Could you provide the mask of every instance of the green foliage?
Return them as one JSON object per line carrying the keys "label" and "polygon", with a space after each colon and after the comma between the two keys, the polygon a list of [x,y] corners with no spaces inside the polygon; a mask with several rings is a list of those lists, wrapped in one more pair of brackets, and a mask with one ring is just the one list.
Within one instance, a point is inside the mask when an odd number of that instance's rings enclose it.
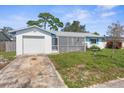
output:
{"label": "green foliage", "polygon": [[70,32],[87,32],[85,28],[87,26],[83,25],[82,24],[81,26],[79,21],[73,21],[72,24],[69,22],[67,22],[63,30],[63,31]]}
{"label": "green foliage", "polygon": [[11,61],[12,60],[16,57],[16,53],[14,52],[0,52],[0,56],[2,56],[7,59]]}
{"label": "green foliage", "polygon": [[43,26],[41,24],[40,26],[40,21],[36,21],[30,20],[26,23],[30,26],[31,26],[35,25],[41,27]]}
{"label": "green foliage", "polygon": [[46,12],[42,13],[41,12],[38,16],[39,19],[35,21],[31,20],[26,23],[30,26],[35,25],[36,25],[40,27],[43,27],[45,29],[49,28],[51,30],[56,30],[57,32],[58,29],[63,27],[63,23],[58,19],[60,18],[57,18],[51,14]]}
{"label": "green foliage", "polygon": [[90,47],[89,50],[94,51],[94,50],[99,51],[100,51],[100,48],[98,46],[94,45]]}
{"label": "green foliage", "polygon": [[101,35],[97,32],[92,33],[94,34],[97,35]]}
{"label": "green foliage", "polygon": [[119,77],[124,77],[124,49],[120,49],[116,50],[116,54],[114,56],[112,60],[111,55],[111,49],[104,49],[98,52],[96,57],[94,61],[94,55],[93,57],[92,51],[88,51],[83,53],[84,52],[77,52],[63,53],[55,55],[49,55],[49,57],[52,61],[64,80],[68,87],[86,87],[91,85],[105,82],[110,80],[117,79]]}

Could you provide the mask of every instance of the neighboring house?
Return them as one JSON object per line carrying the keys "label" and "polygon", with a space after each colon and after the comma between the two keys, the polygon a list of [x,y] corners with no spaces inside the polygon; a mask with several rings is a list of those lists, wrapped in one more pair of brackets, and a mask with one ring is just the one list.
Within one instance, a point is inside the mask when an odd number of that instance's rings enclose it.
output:
{"label": "neighboring house", "polygon": [[0,31],[0,51],[5,52],[15,51],[16,47],[15,45],[15,41],[12,40],[14,40],[13,37],[12,37],[7,33],[3,31]]}
{"label": "neighboring house", "polygon": [[11,41],[11,40],[10,36],[2,31],[0,31],[0,42],[3,41]]}
{"label": "neighboring house", "polygon": [[85,36],[85,41],[87,48],[89,48],[94,45],[97,46],[102,49],[105,48],[105,44],[106,44],[103,36],[96,35],[89,33],[88,32]]}
{"label": "neighboring house", "polygon": [[97,35],[92,34],[88,33],[84,33],[70,32],[62,32],[52,31],[54,32],[44,30],[36,26],[32,26],[32,27],[25,28],[17,30],[12,31],[9,33],[15,34],[16,38],[16,55],[31,54],[47,54],[61,52],[78,51],[85,51],[86,49],[86,43],[88,48],[89,47],[92,45],[97,45],[102,48],[104,47],[103,41],[102,40],[103,38]]}

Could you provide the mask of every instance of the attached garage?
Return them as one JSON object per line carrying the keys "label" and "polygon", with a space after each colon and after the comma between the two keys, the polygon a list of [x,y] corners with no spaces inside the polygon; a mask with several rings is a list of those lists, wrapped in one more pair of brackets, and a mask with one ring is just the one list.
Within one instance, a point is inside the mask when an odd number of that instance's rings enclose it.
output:
{"label": "attached garage", "polygon": [[44,51],[45,49],[45,37],[43,36],[23,36],[23,54],[38,54],[46,52]]}
{"label": "attached garage", "polygon": [[28,27],[30,28],[26,28],[14,31],[13,32],[17,34],[15,34],[16,38],[16,53],[17,57],[19,55],[26,55],[41,54],[48,54],[52,52],[52,37],[50,32],[42,30],[41,28],[37,27]]}

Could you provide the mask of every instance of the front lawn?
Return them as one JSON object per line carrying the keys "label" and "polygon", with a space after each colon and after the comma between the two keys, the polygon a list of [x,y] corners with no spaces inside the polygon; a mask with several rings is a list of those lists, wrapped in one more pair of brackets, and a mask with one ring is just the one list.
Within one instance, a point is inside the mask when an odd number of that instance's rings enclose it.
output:
{"label": "front lawn", "polygon": [[124,49],[116,50],[116,55],[115,53],[113,60],[111,57],[112,50],[110,49],[105,49],[98,52],[96,57],[94,57],[92,52],[90,51],[84,52],[86,53],[78,52],[65,53],[54,55],[49,55],[49,57],[52,61],[64,80],[68,87],[87,87],[93,85],[93,84],[102,83],[106,81],[107,81],[119,78],[124,77]]}

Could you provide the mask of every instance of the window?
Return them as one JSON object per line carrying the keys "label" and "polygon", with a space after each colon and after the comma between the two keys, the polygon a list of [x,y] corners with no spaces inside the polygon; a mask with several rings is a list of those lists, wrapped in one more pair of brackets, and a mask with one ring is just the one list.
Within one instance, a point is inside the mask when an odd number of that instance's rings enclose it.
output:
{"label": "window", "polygon": [[96,44],[97,43],[97,39],[90,39],[91,44]]}
{"label": "window", "polygon": [[58,50],[58,45],[57,38],[52,38],[52,50]]}

